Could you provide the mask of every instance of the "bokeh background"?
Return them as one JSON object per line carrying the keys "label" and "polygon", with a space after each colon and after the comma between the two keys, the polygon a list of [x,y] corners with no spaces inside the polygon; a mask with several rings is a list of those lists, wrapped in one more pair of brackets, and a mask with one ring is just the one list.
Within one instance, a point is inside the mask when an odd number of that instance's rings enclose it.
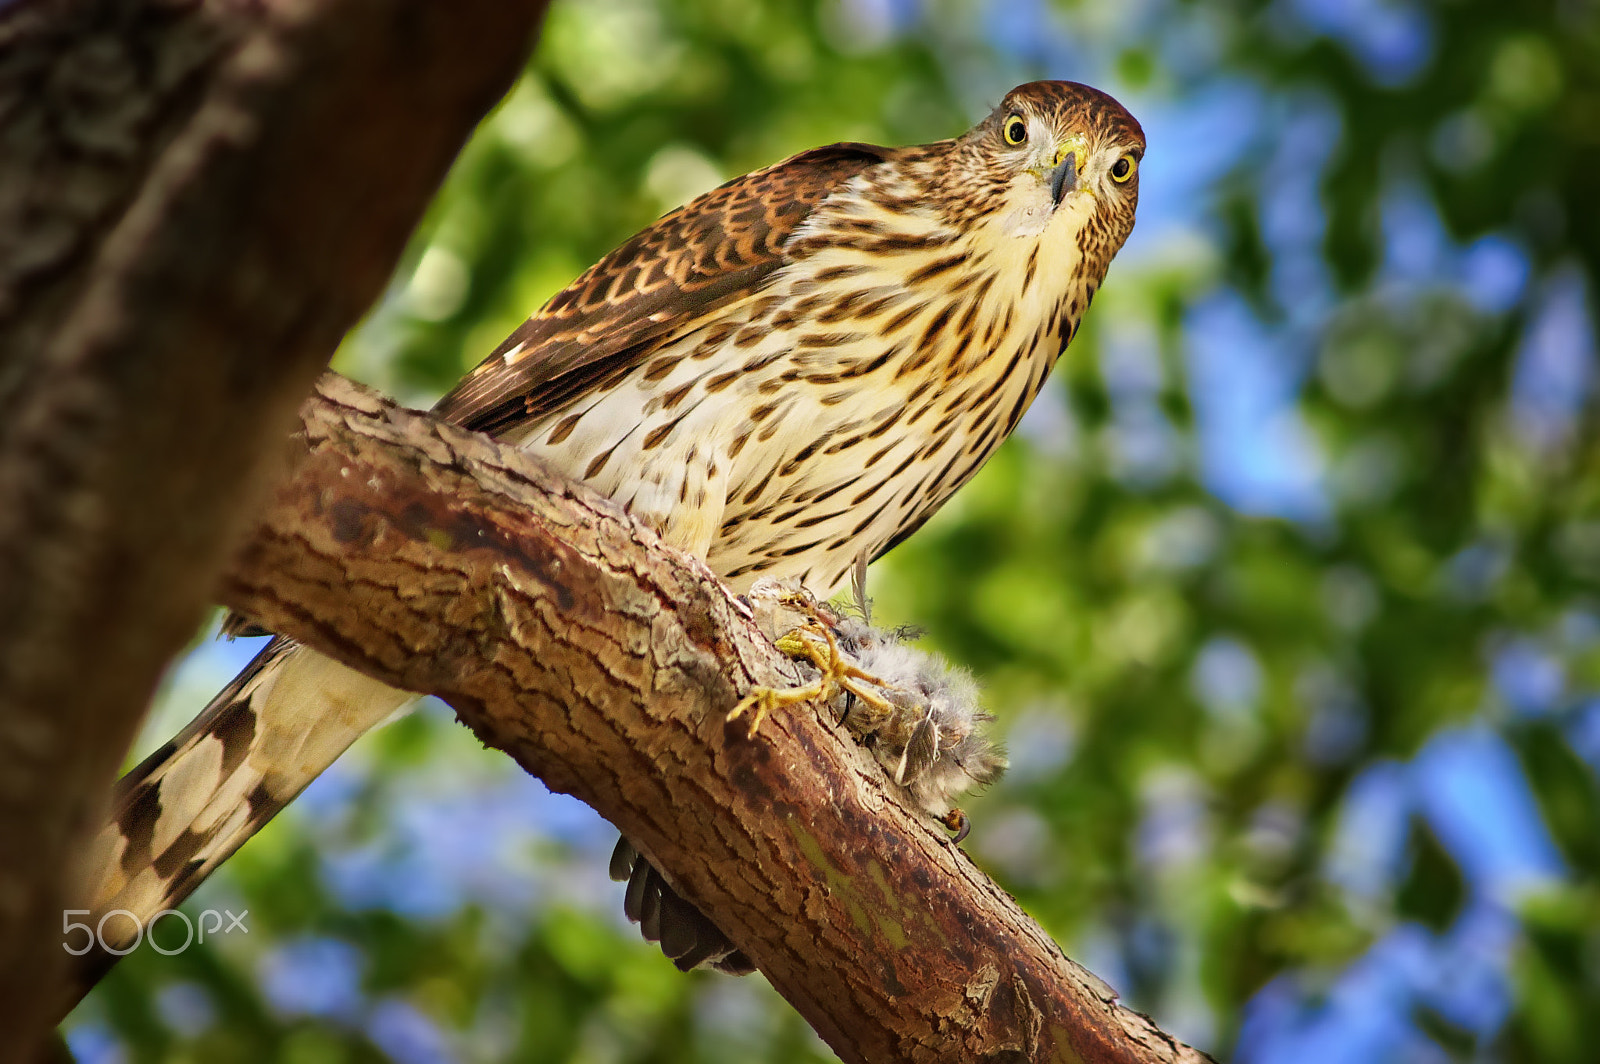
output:
{"label": "bokeh background", "polygon": [[[1080,335],[1013,440],[937,518],[872,572],[879,619],[926,626],[926,642],[978,674],[1013,753],[1011,774],[971,805],[971,852],[1074,955],[1181,1037],[1236,1062],[1593,1061],[1600,1035],[1600,421],[1596,408],[1595,284],[1600,256],[1600,20],[1594,0],[1287,0],[1068,2],[1028,0],[555,0],[534,62],[461,159],[382,303],[343,348],[338,367],[420,406],[432,400],[555,289],[654,216],[733,175],[836,139],[907,143],[955,135],[1022,80],[1057,76],[1096,83],[1127,103],[1148,131],[1139,222]],[[760,978],[682,977],[620,919],[620,888],[604,879],[611,829],[477,745],[442,706],[430,706],[368,738],[199,892],[187,909],[248,909],[247,928],[171,957],[140,949],[69,1019],[69,1044],[83,1061],[813,1061],[829,1054]],[[144,746],[170,735],[257,647],[203,638],[172,677]]]}

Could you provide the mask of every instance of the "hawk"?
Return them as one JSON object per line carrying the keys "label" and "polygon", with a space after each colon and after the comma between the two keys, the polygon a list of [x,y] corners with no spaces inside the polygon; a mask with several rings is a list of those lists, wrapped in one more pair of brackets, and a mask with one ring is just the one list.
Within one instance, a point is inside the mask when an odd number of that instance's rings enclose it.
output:
{"label": "hawk", "polygon": [[[1139,123],[1112,97],[1079,83],[1043,80],[1013,89],[990,115],[960,138],[902,149],[847,142],[811,150],[729,182],[665,216],[609,254],[535,313],[435,407],[438,416],[511,442],[610,496],[672,544],[703,559],[737,593],[763,578],[796,581],[824,600],[845,584],[857,556],[879,557],[913,532],[974,474],[1016,425],[1069,341],[1134,223],[1144,139]],[[119,783],[116,811],[89,860],[99,874],[95,915],[123,908],[143,921],[177,903],[358,738],[413,698],[279,637],[190,724]],[[748,961],[623,842],[612,870],[629,878],[628,905],[682,968],[708,962],[747,971]]]}

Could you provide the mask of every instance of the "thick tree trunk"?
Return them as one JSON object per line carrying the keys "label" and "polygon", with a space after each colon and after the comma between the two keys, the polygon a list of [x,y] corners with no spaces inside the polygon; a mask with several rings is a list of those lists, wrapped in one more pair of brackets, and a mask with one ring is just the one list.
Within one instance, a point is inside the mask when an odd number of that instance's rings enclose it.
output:
{"label": "thick tree trunk", "polygon": [[340,378],[329,377],[304,409],[306,452],[222,584],[227,604],[389,683],[442,696],[485,743],[504,750],[553,789],[578,796],[623,830],[686,897],[713,918],[846,1061],[1030,1060],[1146,1062],[1204,1059],[1117,1003],[1112,990],[1072,961],[928,819],[898,805],[874,760],[822,714],[803,709],[769,718],[754,739],[724,716],[749,686],[797,683],[792,665],[763,638],[742,608],[702,564],[666,547],[604,499],[482,436],[391,406]]}
{"label": "thick tree trunk", "polygon": [[27,1057],[45,1023],[60,962],[65,858],[100,821],[104,795],[164,666],[194,630],[305,394],[344,332],[380,292],[410,231],[466,136],[521,69],[543,0],[284,0],[250,3],[149,0],[20,0],[0,6],[0,1061]]}

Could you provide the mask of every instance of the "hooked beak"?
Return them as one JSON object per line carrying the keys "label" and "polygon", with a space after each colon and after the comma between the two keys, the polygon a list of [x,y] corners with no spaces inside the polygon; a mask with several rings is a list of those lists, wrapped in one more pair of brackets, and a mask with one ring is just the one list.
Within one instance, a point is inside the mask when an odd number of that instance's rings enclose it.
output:
{"label": "hooked beak", "polygon": [[1066,195],[1076,189],[1078,181],[1078,171],[1076,163],[1076,153],[1069,151],[1058,165],[1049,174],[1051,196],[1055,205],[1059,206]]}
{"label": "hooked beak", "polygon": [[1089,146],[1081,134],[1068,137],[1057,145],[1054,157],[1047,171],[1041,174],[1047,181],[1053,203],[1059,207],[1069,193],[1079,190],[1084,169],[1089,157]]}

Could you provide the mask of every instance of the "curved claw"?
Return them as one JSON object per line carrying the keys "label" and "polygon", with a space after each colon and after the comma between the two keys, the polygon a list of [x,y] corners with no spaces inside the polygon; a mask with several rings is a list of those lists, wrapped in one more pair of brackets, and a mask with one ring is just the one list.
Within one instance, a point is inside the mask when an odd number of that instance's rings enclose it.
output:
{"label": "curved claw", "polygon": [[971,825],[970,819],[964,811],[958,808],[953,808],[939,820],[945,827],[955,833],[953,843],[958,846],[962,843],[969,834]]}

